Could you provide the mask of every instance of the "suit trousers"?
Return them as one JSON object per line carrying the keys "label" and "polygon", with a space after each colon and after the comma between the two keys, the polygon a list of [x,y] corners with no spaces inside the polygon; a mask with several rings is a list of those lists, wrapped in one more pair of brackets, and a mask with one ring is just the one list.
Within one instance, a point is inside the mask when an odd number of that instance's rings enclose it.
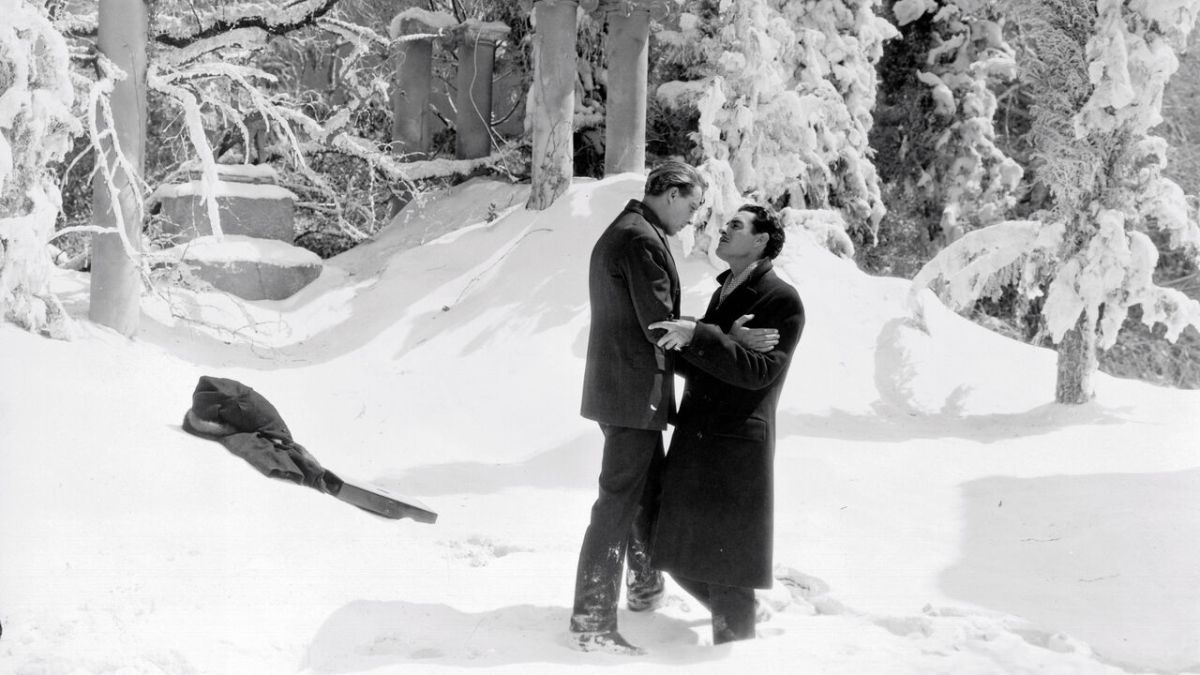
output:
{"label": "suit trousers", "polygon": [[600,424],[605,439],[599,483],[599,494],[591,510],[590,523],[585,533],[578,561],[573,611],[569,630],[576,632],[615,631],[617,627],[617,608],[620,591],[622,567],[628,550],[630,588],[662,586],[661,573],[650,568],[648,546],[657,512],[665,454],[661,431]]}
{"label": "suit trousers", "polygon": [[734,587],[684,578],[671,574],[678,585],[709,609],[712,615],[713,643],[718,644],[739,640],[750,639],[756,636],[755,626],[756,618],[755,595],[753,588]]}

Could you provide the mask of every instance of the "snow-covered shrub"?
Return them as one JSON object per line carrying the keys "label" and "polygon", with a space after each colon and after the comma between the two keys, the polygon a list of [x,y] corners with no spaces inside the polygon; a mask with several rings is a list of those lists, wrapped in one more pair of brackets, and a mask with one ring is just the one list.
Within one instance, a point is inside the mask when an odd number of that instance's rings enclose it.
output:
{"label": "snow-covered shrub", "polygon": [[69,337],[68,319],[47,285],[51,264],[46,245],[52,234],[60,208],[60,192],[49,166],[60,160],[70,147],[71,136],[81,130],[72,110],[74,95],[69,78],[68,55],[64,39],[37,6],[25,0],[0,0],[0,86],[0,316],[21,326],[61,338]]}

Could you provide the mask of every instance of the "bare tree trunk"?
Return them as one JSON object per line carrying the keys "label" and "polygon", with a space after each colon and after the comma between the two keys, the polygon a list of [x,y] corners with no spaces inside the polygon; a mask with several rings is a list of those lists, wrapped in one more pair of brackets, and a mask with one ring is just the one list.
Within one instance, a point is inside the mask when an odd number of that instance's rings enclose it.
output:
{"label": "bare tree trunk", "polygon": [[538,0],[534,5],[535,33],[535,71],[527,114],[531,117],[533,132],[532,165],[532,188],[527,207],[538,211],[547,208],[569,187],[573,172],[573,141],[574,85],[577,72],[576,59],[577,26],[576,15],[578,4],[575,0]]}
{"label": "bare tree trunk", "polygon": [[1068,404],[1081,404],[1094,399],[1094,385],[1093,380],[1098,367],[1095,324],[1084,311],[1074,329],[1067,331],[1058,346],[1056,393],[1056,402]]}
{"label": "bare tree trunk", "polygon": [[[93,209],[95,224],[104,227],[122,227],[135,251],[141,248],[142,213],[136,193],[144,167],[144,151],[147,114],[146,84],[147,0],[100,0],[99,13],[98,45],[101,52],[126,73],[126,77],[116,82],[111,98],[113,126],[120,148],[136,176],[130,176],[124,168],[119,167],[111,138],[100,140],[103,155],[97,163],[103,162],[114,175],[115,195],[110,190],[103,169],[98,168],[93,181]],[[141,286],[137,261],[129,256],[119,233],[93,234],[89,318],[96,323],[110,327],[127,336],[135,335],[139,324]],[[102,135],[109,127],[102,115],[98,126]],[[119,220],[114,206],[119,206],[122,215]]]}

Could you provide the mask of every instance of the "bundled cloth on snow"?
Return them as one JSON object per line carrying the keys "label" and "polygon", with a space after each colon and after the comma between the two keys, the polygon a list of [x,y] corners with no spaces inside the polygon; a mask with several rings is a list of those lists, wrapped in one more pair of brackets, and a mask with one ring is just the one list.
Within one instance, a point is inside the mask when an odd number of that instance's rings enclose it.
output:
{"label": "bundled cloth on snow", "polygon": [[266,476],[283,479],[328,493],[347,503],[388,518],[410,518],[419,522],[435,523],[438,515],[415,499],[393,495],[377,487],[342,479],[323,467],[304,447],[295,441],[276,408],[264,397],[248,386],[234,380],[202,375],[193,393],[192,406],[184,416],[183,429],[200,437],[218,441],[233,454],[245,460]]}
{"label": "bundled cloth on snow", "polygon": [[288,428],[276,408],[263,396],[248,386],[231,379],[202,376],[194,390],[192,407],[185,415],[183,429],[195,435],[218,441],[233,454],[245,460],[266,476],[283,479],[336,495],[342,487],[342,480],[326,469],[301,445],[295,442]]}

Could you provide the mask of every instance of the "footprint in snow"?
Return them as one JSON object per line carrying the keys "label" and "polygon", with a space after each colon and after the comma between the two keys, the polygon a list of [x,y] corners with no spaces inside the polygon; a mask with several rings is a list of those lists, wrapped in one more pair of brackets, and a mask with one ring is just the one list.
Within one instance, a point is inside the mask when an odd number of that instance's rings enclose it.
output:
{"label": "footprint in snow", "polygon": [[517,552],[531,552],[533,549],[496,541],[488,537],[477,535],[473,535],[464,540],[443,541],[439,543],[449,549],[455,557],[465,559],[473,567],[480,567],[488,565],[491,561]]}

